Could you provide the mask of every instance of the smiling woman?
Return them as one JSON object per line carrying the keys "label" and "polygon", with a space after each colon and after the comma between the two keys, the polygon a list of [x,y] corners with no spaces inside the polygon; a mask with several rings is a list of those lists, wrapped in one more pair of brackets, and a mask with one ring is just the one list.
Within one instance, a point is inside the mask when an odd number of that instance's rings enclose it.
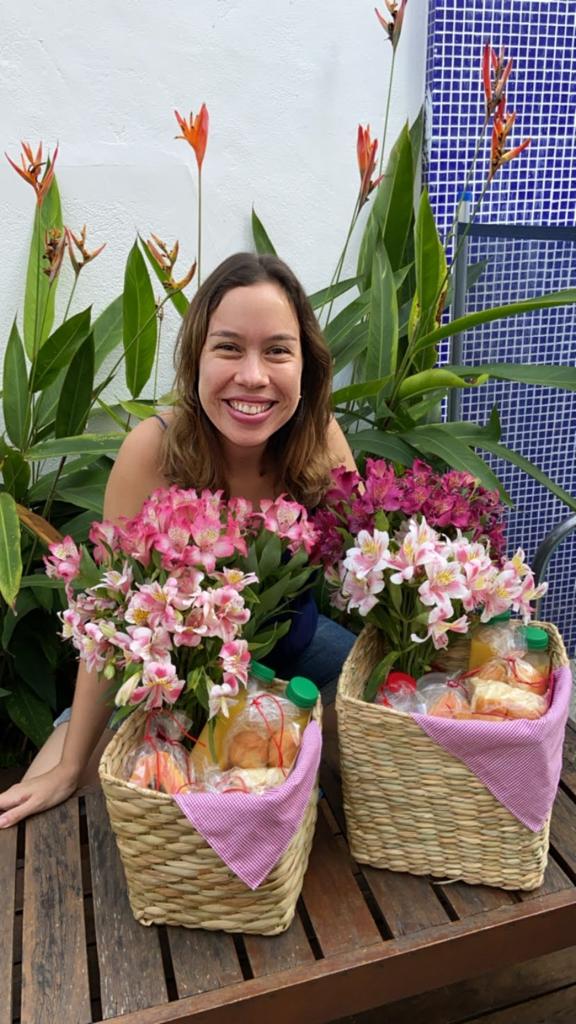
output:
{"label": "smiling woman", "polygon": [[[183,487],[221,489],[226,496],[257,502],[285,493],[312,509],[322,497],[332,466],[354,467],[353,456],[331,413],[331,356],[302,287],[287,266],[276,257],[241,253],[229,258],[203,283],[190,305],[179,336],[176,357],[176,405],[172,412],[143,421],[126,437],[110,475],[104,502],[104,519],[111,520],[137,515],[144,500],[155,490],[176,483]],[[94,762],[102,748],[102,735],[109,713],[105,698],[108,683],[81,663],[72,711],[63,715],[22,782],[0,796],[0,828],[65,799],[86,776],[86,765],[95,749]],[[335,680],[355,638],[347,630],[319,615],[309,590],[284,615],[291,617],[291,627],[267,660],[285,679],[297,674],[310,676],[333,700]]]}

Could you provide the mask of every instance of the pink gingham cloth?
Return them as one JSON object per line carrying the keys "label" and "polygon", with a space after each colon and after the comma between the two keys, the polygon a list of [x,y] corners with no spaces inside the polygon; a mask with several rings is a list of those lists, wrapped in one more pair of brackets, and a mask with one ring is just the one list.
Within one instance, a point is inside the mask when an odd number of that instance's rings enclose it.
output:
{"label": "pink gingham cloth", "polygon": [[567,667],[561,667],[552,673],[552,697],[548,711],[541,718],[534,720],[520,719],[494,723],[483,721],[446,719],[422,714],[411,714],[413,718],[429,737],[462,762],[480,779],[498,801],[503,805],[521,822],[534,832],[542,828],[552,807],[558,786],[562,765],[562,750],[572,685],[571,670]]}
{"label": "pink gingham cloth", "polygon": [[251,889],[256,889],[265,879],[285,851],[301,823],[317,777],[322,745],[321,731],[316,722],[310,722],[304,731],[296,763],[285,781],[279,786],[260,794],[239,792],[174,794],[173,798],[187,818],[230,869]]}

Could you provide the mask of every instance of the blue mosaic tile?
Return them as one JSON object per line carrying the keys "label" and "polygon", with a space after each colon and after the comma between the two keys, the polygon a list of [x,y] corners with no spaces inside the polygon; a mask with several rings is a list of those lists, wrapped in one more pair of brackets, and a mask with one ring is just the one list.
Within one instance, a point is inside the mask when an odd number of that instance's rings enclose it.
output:
{"label": "blue mosaic tile", "polygon": [[[507,0],[429,0],[429,29],[427,59],[427,111],[425,177],[441,233],[447,234],[485,115],[480,63],[485,40],[515,59],[507,95],[507,110],[517,112],[511,145],[531,136],[532,143],[518,159],[498,173],[475,219],[488,224],[573,226],[576,203],[576,31],[576,2],[572,0]],[[484,387],[463,392],[462,418],[484,422],[495,403],[500,407],[504,443],[531,460],[570,493],[576,494],[576,395],[570,392],[492,381]],[[486,272],[467,298],[467,312],[576,285],[576,243],[567,241],[476,239],[470,241],[469,261],[488,260]],[[576,351],[576,309],[566,306],[497,322],[468,333],[464,339],[464,362],[470,365],[489,362],[574,363]],[[569,514],[567,507],[524,473],[504,461],[485,456],[515,501],[508,528],[510,549],[523,545],[529,559],[550,529]],[[542,615],[556,621],[571,652],[576,645],[576,538],[569,538],[558,551],[547,570],[551,591],[543,603]],[[476,199],[484,188],[491,146],[487,135],[469,185]],[[440,360],[448,360],[445,348]]]}

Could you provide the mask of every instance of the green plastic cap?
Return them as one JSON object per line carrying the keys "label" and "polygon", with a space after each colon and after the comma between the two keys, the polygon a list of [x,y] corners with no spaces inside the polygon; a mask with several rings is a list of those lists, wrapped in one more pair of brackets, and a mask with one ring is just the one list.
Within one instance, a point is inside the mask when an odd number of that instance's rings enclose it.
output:
{"label": "green plastic cap", "polygon": [[275,678],[275,671],[262,663],[253,660],[250,664],[249,674],[257,678],[266,682],[272,682]]}
{"label": "green plastic cap", "polygon": [[529,650],[545,650],[548,648],[549,638],[546,631],[536,626],[526,626],[522,631]]}
{"label": "green plastic cap", "polygon": [[286,698],[299,707],[309,709],[315,706],[319,697],[319,689],[310,679],[300,676],[295,676],[289,682],[285,692]]}
{"label": "green plastic cap", "polygon": [[498,624],[496,623],[507,622],[511,619],[511,611],[508,610],[492,617],[488,622],[487,625]]}

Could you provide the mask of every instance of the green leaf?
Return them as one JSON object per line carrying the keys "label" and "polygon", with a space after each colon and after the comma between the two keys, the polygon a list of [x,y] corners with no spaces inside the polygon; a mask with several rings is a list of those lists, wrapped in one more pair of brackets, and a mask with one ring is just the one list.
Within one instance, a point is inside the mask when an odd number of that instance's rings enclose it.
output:
{"label": "green leaf", "polygon": [[316,309],[323,306],[354,287],[359,283],[357,278],[350,278],[343,281],[337,282],[307,297],[312,309]]}
{"label": "green leaf", "polygon": [[442,424],[420,426],[404,434],[404,438],[415,448],[422,453],[435,455],[447,465],[455,469],[470,473],[485,487],[490,490],[498,490],[505,502],[511,506],[511,499],[494,473],[487,464],[468,447],[468,443],[462,441],[445,431]]}
{"label": "green leaf", "polygon": [[120,401],[120,406],[131,416],[133,416],[140,420],[146,419],[156,415],[156,405],[143,402],[129,401]]}
{"label": "green leaf", "polygon": [[95,371],[99,370],[106,357],[122,344],[123,332],[123,295],[119,295],[116,299],[111,302],[94,321],[92,328],[95,352]]}
{"label": "green leaf", "polygon": [[57,579],[48,577],[41,573],[37,573],[32,575],[23,576],[21,580],[21,589],[29,587],[35,588],[40,588],[55,590],[64,590],[64,581]]}
{"label": "green leaf", "polygon": [[370,453],[389,460],[407,466],[411,466],[417,454],[404,439],[393,433],[387,433],[374,429],[348,433],[347,440],[353,450]]}
{"label": "green leaf", "polygon": [[380,684],[385,681],[391,669],[400,656],[400,652],[396,651],[391,651],[379,662],[370,675],[365,685],[363,697],[366,702],[372,703]]}
{"label": "green leaf", "polygon": [[29,426],[28,383],[28,377],[24,347],[18,331],[16,320],[14,320],[5,352],[3,371],[3,406],[4,418],[7,435],[15,446],[22,450],[26,445]]}
{"label": "green leaf", "polygon": [[[29,490],[28,496],[30,505],[36,502],[45,502],[53,486],[57,471],[55,470],[43,474]],[[83,475],[90,465],[98,461],[100,457],[96,455],[89,457],[83,457],[69,461],[63,467],[61,471],[58,471],[58,476],[61,481],[69,475],[74,474],[79,471]],[[106,462],[108,471],[111,465]],[[103,457],[102,462],[106,461]]]}
{"label": "green leaf", "polygon": [[576,288],[570,288],[529,299],[468,314],[444,325],[419,338],[414,347],[415,351],[420,351],[432,345],[443,339],[466,331],[483,324],[512,316],[547,308],[576,304]]}
{"label": "green leaf", "polygon": [[495,363],[471,367],[461,366],[447,366],[446,368],[455,374],[467,377],[486,375],[496,379],[513,381],[533,385],[537,385],[568,390],[576,390],[576,368],[572,365],[521,364],[505,363]]}
{"label": "green leaf", "polygon": [[37,747],[41,747],[53,730],[53,717],[52,712],[48,704],[36,697],[26,685],[22,683],[18,688],[17,692],[12,692],[5,700],[4,707],[13,722]]}
{"label": "green leaf", "polygon": [[372,396],[378,394],[385,385],[392,378],[388,377],[385,377],[374,380],[370,380],[349,385],[334,391],[332,395],[332,400],[333,406],[337,406],[341,404]]}
{"label": "green leaf", "polygon": [[[479,280],[487,267],[489,262],[487,259],[468,265],[467,270],[466,291],[470,291]],[[453,278],[451,278],[448,284],[445,306],[447,308],[451,306],[454,298],[453,291]]]}
{"label": "green leaf", "polygon": [[484,384],[489,378],[488,374],[479,375],[475,380],[468,381],[444,368],[426,370],[405,378],[400,385],[398,392],[399,401],[407,400],[432,390],[443,390],[456,387],[461,388]]}
{"label": "green leaf", "polygon": [[[27,493],[30,479],[30,468],[21,452],[11,448],[7,448],[1,452],[1,469],[5,487],[8,492],[13,496],[16,501],[24,499]],[[4,443],[0,441],[0,446]]]}
{"label": "green leaf", "polygon": [[75,354],[83,343],[90,331],[90,321],[91,311],[90,307],[69,318],[46,340],[36,359],[31,372],[34,392],[42,391],[52,384],[58,374],[64,367],[68,367]]}
{"label": "green leaf", "polygon": [[41,206],[36,206],[33,230],[27,270],[24,305],[23,328],[25,346],[28,357],[32,360],[50,333],[54,319],[54,305],[58,278],[51,285],[43,271],[46,265],[42,257],[44,252],[46,233],[50,228],[63,228],[60,198],[57,183],[55,177]]}
{"label": "green leaf", "polygon": [[478,442],[478,446],[491,453],[511,463],[521,469],[546,488],[570,508],[576,511],[576,497],[565,491],[536,466],[523,456],[498,443],[483,439]]}
{"label": "green leaf", "polygon": [[73,504],[90,511],[97,516],[102,516],[104,493],[109,474],[110,467],[105,468],[95,465],[61,480],[57,486],[55,493],[57,499]]}
{"label": "green leaf", "polygon": [[14,610],[10,609],[6,612],[4,619],[1,638],[2,649],[7,650],[13,633],[16,627],[28,613],[38,607],[38,603],[33,593],[30,589],[23,589],[22,585],[17,597]]}
{"label": "green leaf", "polygon": [[259,566],[258,575],[261,583],[272,573],[276,571],[280,566],[282,558],[282,543],[277,534],[271,533],[266,539],[259,561]]}
{"label": "green leaf", "polygon": [[415,248],[416,294],[420,312],[420,318],[424,324],[434,320],[443,274],[443,252],[430,203],[427,189],[424,189],[421,196],[415,227]]}
{"label": "green leaf", "polygon": [[[368,342],[365,358],[365,377],[370,380],[393,376],[396,371],[398,348],[398,308],[395,284],[392,269],[385,250],[379,247],[375,251],[372,276]],[[381,405],[377,396],[374,404],[377,415],[380,413]],[[386,398],[386,390],[381,397]]]}
{"label": "green leaf", "polygon": [[253,206],[251,220],[253,237],[256,250],[258,254],[268,254],[277,255],[276,251],[262,223],[256,213]]}
{"label": "green leaf", "polygon": [[93,333],[89,333],[71,361],[63,382],[60,398],[57,406],[54,431],[57,438],[79,435],[85,429],[92,402],[92,391],[94,382],[95,360]]}
{"label": "green leaf", "polygon": [[333,368],[334,374],[338,373],[351,363],[361,356],[365,351],[368,339],[368,323],[364,321],[352,328],[348,333],[338,344],[334,346],[333,352],[334,364]]}
{"label": "green leaf", "polygon": [[61,530],[64,535],[69,535],[78,544],[87,543],[89,530],[94,520],[94,513],[89,510],[79,514],[62,524]]}
{"label": "green leaf", "polygon": [[484,440],[499,442],[501,434],[501,429],[498,411],[496,405],[492,411],[489,421],[484,425],[480,425],[470,421],[452,421],[441,424],[441,430],[445,433],[464,441],[468,444],[481,446]]}
{"label": "green leaf", "polygon": [[114,433],[116,434],[87,434],[65,438],[50,439],[39,443],[26,452],[26,460],[35,461],[72,455],[93,455],[115,454],[118,450],[125,438],[125,434]]}
{"label": "green leaf", "polygon": [[374,252],[379,239],[383,240],[393,270],[400,269],[413,220],[413,187],[414,173],[411,142],[407,126],[405,125],[391,151],[383,178],[377,190],[368,219],[360,247],[358,266],[358,276],[362,278],[364,288],[369,285],[373,264]]}
{"label": "green leaf", "polygon": [[20,527],[14,497],[3,491],[0,495],[0,593],[7,604],[12,607],[18,595],[22,573],[22,568],[20,534]]}
{"label": "green leaf", "polygon": [[347,340],[350,331],[367,312],[371,301],[371,294],[369,290],[356,298],[335,316],[326,327],[324,332],[327,342],[336,358],[338,343]]}
{"label": "green leaf", "polygon": [[424,133],[424,105],[422,105],[413,123],[410,127],[409,131],[412,150],[413,165],[416,173],[418,166],[422,153],[422,149]]}
{"label": "green leaf", "polygon": [[169,278],[169,274],[159,266],[149,250],[144,239],[139,236],[139,240],[142,252],[152,269],[156,277],[162,284],[166,292],[169,293],[170,300],[180,315],[184,318],[189,306],[189,301],[183,291],[175,291],[170,288],[166,288]]}
{"label": "green leaf", "polygon": [[157,341],[157,325],[156,306],[152,287],[145,263],[137,243],[134,243],[127,260],[124,282],[123,334],[126,382],[133,398],[137,398],[150,377],[154,363]]}

